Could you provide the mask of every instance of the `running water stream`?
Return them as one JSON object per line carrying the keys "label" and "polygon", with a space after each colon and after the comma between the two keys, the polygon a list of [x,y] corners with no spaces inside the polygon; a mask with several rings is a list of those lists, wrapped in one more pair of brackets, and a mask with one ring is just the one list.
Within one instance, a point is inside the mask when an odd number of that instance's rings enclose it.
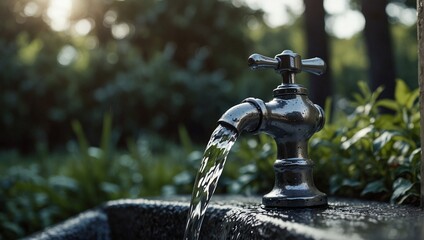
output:
{"label": "running water stream", "polygon": [[201,227],[205,212],[209,202],[216,188],[219,179],[223,170],[227,156],[232,146],[237,138],[237,133],[233,130],[220,125],[219,125],[212,134],[203,156],[201,166],[197,174],[193,189],[189,213],[184,236],[184,240],[197,240],[199,237]]}

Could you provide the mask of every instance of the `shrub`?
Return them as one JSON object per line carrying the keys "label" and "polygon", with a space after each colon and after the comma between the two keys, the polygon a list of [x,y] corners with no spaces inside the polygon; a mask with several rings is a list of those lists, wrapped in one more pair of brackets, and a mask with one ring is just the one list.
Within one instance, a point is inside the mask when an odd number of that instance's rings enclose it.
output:
{"label": "shrub", "polygon": [[[99,205],[109,200],[124,198],[132,198],[162,195],[162,186],[172,184],[173,177],[186,168],[185,163],[185,153],[175,146],[153,136],[144,136],[136,141],[128,140],[128,151],[118,151],[113,143],[112,130],[112,117],[107,113],[104,118],[102,136],[98,147],[91,145],[85,136],[82,126],[78,121],[73,121],[72,125],[78,139],[78,146],[71,147],[71,152],[66,154],[52,154],[38,158],[35,154],[27,159],[20,157],[16,154],[3,154],[0,158],[1,163],[0,168],[0,239],[14,239],[22,237],[68,218],[82,211]],[[154,152],[154,146],[160,144],[162,152]],[[12,168],[7,166],[13,164]],[[167,149],[164,154],[163,149]]]}
{"label": "shrub", "polygon": [[382,88],[372,93],[363,82],[359,83],[360,93],[354,95],[355,101],[349,104],[353,111],[349,114],[338,114],[336,119],[313,137],[311,141],[311,156],[316,162],[316,178],[318,183],[325,186],[329,193],[346,196],[365,197],[370,197],[375,199],[400,203],[407,202],[414,203],[418,202],[420,183],[419,179],[420,157],[421,153],[420,146],[420,137],[419,89],[410,90],[403,81],[397,80],[394,100],[385,99],[377,100]]}

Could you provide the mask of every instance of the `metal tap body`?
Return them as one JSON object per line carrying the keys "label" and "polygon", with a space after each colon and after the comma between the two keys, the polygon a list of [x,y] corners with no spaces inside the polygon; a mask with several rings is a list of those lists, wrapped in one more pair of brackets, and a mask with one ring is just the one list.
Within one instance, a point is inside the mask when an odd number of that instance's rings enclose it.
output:
{"label": "metal tap body", "polygon": [[239,133],[243,132],[258,133],[265,133],[273,137],[277,145],[277,159],[274,164],[275,178],[275,182],[274,187],[271,192],[263,196],[262,202],[265,207],[295,207],[318,206],[327,205],[327,197],[315,187],[312,174],[313,163],[308,156],[308,141],[312,135],[323,127],[325,121],[323,109],[310,101],[307,95],[307,90],[300,85],[293,83],[285,83],[284,82],[274,90],[274,98],[270,101],[266,103],[259,99],[253,98],[249,98],[245,100],[240,104],[233,107],[224,114],[219,121],[220,124],[228,125],[236,129]]}

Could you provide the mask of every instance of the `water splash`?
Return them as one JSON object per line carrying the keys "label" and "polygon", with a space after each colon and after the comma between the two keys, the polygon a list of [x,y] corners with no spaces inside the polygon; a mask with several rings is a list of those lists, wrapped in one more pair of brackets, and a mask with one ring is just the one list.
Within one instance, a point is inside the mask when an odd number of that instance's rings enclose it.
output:
{"label": "water splash", "polygon": [[237,138],[237,133],[233,130],[220,125],[216,128],[211,137],[204,153],[201,165],[197,175],[193,189],[190,208],[184,236],[184,240],[197,240],[199,236],[202,223],[209,201],[215,190],[219,179],[223,170],[227,156],[232,146]]}

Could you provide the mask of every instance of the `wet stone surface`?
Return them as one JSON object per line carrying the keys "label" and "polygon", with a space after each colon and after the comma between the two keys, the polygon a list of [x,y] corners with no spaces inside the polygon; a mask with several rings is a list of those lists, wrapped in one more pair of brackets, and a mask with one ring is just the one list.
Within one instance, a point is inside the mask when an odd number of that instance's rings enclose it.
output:
{"label": "wet stone surface", "polygon": [[[392,205],[384,203],[347,199],[341,199],[329,198],[329,206],[317,208],[265,209],[260,206],[261,198],[226,197],[214,196],[205,216],[201,232],[200,239],[424,239],[424,212],[417,207]],[[182,197],[169,200],[121,200],[109,202],[97,209],[85,212],[65,222],[28,238],[31,239],[182,239],[189,207],[189,198]]]}

